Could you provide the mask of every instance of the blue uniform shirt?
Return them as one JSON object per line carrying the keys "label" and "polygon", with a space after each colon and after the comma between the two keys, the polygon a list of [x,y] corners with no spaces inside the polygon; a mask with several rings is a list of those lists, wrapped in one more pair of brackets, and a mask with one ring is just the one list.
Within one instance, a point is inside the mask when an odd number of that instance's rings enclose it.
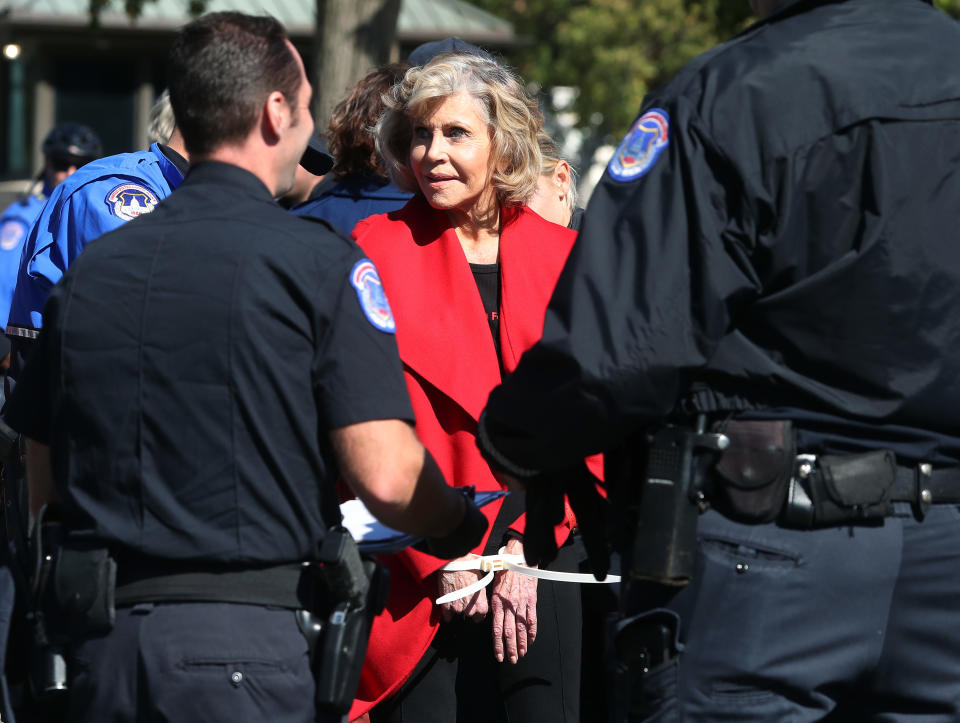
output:
{"label": "blue uniform shirt", "polygon": [[87,243],[142,214],[147,213],[179,186],[183,176],[175,164],[164,155],[156,143],[149,150],[106,157],[83,166],[56,188],[30,232],[23,249],[8,322],[11,326],[35,329],[41,328],[42,310],[50,291]]}
{"label": "blue uniform shirt", "polygon": [[0,217],[0,328],[5,326],[17,278],[24,241],[42,210],[51,190],[47,185],[38,193],[32,193],[7,207]]}
{"label": "blue uniform shirt", "polygon": [[311,198],[290,210],[294,215],[310,217],[325,220],[333,225],[348,236],[358,222],[370,216],[389,212],[403,207],[413,194],[402,190],[386,179],[377,177],[349,175],[341,178],[330,176],[319,183]]}

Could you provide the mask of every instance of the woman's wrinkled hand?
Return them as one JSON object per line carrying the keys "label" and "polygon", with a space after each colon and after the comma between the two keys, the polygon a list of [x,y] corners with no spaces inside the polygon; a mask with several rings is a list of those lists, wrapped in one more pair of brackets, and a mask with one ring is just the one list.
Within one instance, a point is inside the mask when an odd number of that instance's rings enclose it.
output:
{"label": "woman's wrinkled hand", "polygon": [[[483,620],[489,611],[486,588],[482,588],[470,596],[459,598],[453,601],[439,605],[443,621],[448,622],[457,614],[477,622]],[[476,571],[449,571],[441,570],[437,574],[438,597],[460,590],[478,581],[483,573]],[[468,559],[476,556],[470,555],[462,559]]]}
{"label": "woman's wrinkled hand", "polygon": [[[505,658],[514,664],[525,654],[534,641],[537,633],[537,578],[505,570],[497,573],[492,585],[490,599],[494,652],[498,661],[502,663]],[[516,539],[511,539],[506,546],[505,553],[523,555],[522,543]]]}

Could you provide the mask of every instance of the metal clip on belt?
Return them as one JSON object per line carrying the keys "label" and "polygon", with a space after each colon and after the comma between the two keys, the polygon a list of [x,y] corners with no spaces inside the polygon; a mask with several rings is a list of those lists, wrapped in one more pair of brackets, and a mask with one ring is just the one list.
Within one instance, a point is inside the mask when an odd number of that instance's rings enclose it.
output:
{"label": "metal clip on belt", "polygon": [[620,576],[608,574],[603,581],[596,580],[592,574],[560,572],[528,567],[525,563],[522,555],[505,553],[505,547],[501,547],[497,555],[477,556],[468,559],[452,561],[441,569],[447,571],[458,571],[477,570],[487,573],[483,578],[465,587],[442,596],[435,600],[436,604],[441,605],[471,595],[488,585],[497,571],[508,570],[536,578],[561,582],[586,583],[599,583],[606,584],[620,582]]}

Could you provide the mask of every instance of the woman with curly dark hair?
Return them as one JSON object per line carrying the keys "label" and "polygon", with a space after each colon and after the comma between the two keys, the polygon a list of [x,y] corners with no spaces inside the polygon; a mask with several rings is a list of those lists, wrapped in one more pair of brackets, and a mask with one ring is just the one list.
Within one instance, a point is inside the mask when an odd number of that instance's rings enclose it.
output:
{"label": "woman with curly dark hair", "polygon": [[376,151],[372,131],[384,108],[383,97],[397,81],[401,79],[409,66],[402,63],[388,65],[373,71],[359,81],[350,94],[335,107],[325,135],[329,151],[336,161],[333,170],[316,186],[308,200],[292,209],[293,214],[326,220],[346,234],[350,233],[357,222],[369,216],[388,212],[402,207],[410,198],[412,194],[395,186],[387,176],[387,172]]}

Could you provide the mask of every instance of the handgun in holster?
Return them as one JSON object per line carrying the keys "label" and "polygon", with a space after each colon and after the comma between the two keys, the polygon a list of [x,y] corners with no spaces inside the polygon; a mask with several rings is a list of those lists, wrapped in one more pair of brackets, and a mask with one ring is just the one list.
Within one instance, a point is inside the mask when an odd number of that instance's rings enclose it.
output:
{"label": "handgun in holster", "polygon": [[315,699],[319,720],[326,716],[342,716],[349,711],[358,685],[373,618],[385,607],[389,578],[387,571],[374,560],[362,557],[356,543],[346,530],[335,528],[327,532],[317,557],[316,573],[327,602],[325,615],[321,618],[302,610],[298,619],[311,647],[311,663],[316,684]]}
{"label": "handgun in holster", "polygon": [[47,505],[42,508],[33,526],[31,537],[31,549],[34,558],[28,607],[25,617],[30,631],[27,679],[31,696],[38,701],[59,697],[67,692],[67,667],[63,647],[63,639],[58,630],[63,628],[63,621],[56,619],[57,613],[52,601],[55,571],[62,544],[63,532],[56,506]]}

